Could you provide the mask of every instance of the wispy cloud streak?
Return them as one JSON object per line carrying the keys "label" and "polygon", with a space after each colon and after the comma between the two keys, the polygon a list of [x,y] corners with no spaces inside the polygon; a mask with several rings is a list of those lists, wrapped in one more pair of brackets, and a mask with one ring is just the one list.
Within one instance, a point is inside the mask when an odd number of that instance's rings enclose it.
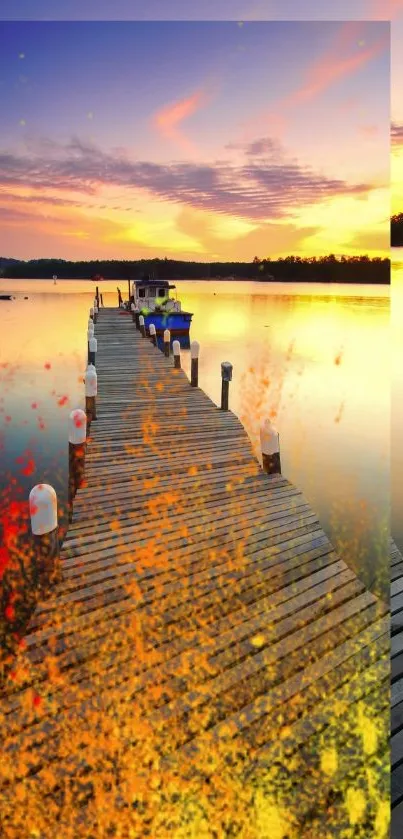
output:
{"label": "wispy cloud streak", "polygon": [[393,146],[403,146],[403,124],[392,123],[391,128],[391,141]]}
{"label": "wispy cloud streak", "polygon": [[176,101],[165,106],[154,115],[152,121],[154,125],[160,132],[164,138],[174,142],[183,152],[193,154],[196,150],[194,144],[190,141],[181,128],[182,122],[204,106],[207,101],[207,96],[204,91],[198,90],[190,96]]}
{"label": "wispy cloud streak", "polygon": [[389,36],[384,35],[372,44],[367,46],[360,46],[359,37],[360,25],[356,22],[347,22],[341,26],[330,49],[322,54],[309,68],[301,85],[280,103],[283,108],[288,108],[305,103],[323,93],[334,83],[358,70],[389,47]]}
{"label": "wispy cloud streak", "polygon": [[88,195],[97,195],[102,186],[118,186],[133,190],[145,190],[155,196],[175,203],[252,220],[277,218],[291,214],[299,207],[339,195],[361,195],[371,189],[371,185],[366,183],[350,184],[341,179],[325,177],[310,168],[277,156],[277,145],[263,138],[245,147],[244,161],[237,165],[225,160],[212,165],[184,162],[162,165],[145,161],[132,160],[121,154],[103,152],[93,146],[86,146],[76,139],[66,146],[56,145],[52,156],[47,146],[47,154],[17,156],[10,152],[0,153],[0,185],[7,189],[28,188],[36,190],[73,191]]}

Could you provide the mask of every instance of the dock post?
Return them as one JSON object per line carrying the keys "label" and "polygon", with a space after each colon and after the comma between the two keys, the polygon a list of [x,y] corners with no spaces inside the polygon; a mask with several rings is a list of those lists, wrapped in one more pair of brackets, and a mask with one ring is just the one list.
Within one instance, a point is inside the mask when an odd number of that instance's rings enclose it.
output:
{"label": "dock post", "polygon": [[85,461],[85,447],[87,432],[87,418],[85,412],[79,408],[70,413],[69,418],[69,477],[68,496],[69,522],[71,522],[73,513],[73,501],[77,490],[81,485],[84,479]]}
{"label": "dock post", "polygon": [[174,342],[173,340],[173,345],[174,365],[175,369],[181,369],[180,343],[179,340],[175,340]]}
{"label": "dock post", "polygon": [[94,337],[94,328],[92,321],[88,324],[87,333],[87,362],[89,361],[90,351],[90,347],[89,345],[90,339]]}
{"label": "dock post", "polygon": [[191,387],[198,387],[198,366],[200,346],[197,341],[191,341]]}
{"label": "dock post", "polygon": [[163,339],[164,337],[164,353],[166,357],[170,357],[170,337],[171,337],[169,328],[168,329],[164,330]]}
{"label": "dock post", "polygon": [[222,362],[221,365],[222,389],[221,392],[221,410],[228,411],[229,397],[229,382],[232,381],[232,377],[233,365],[229,362]]}
{"label": "dock post", "polygon": [[90,310],[89,317],[93,322],[94,320],[94,307],[91,307]]}
{"label": "dock post", "polygon": [[149,327],[150,338],[153,345],[157,347],[157,343],[156,328],[155,326],[152,322]]}
{"label": "dock post", "polygon": [[54,488],[47,484],[37,484],[31,490],[29,496],[29,503],[31,530],[33,539],[35,560],[34,573],[35,581],[39,589],[44,589],[48,583],[60,581],[61,577],[60,556],[60,548],[58,522],[57,497]]}
{"label": "dock post", "polygon": [[104,307],[103,298],[102,292],[100,295],[101,306]]}
{"label": "dock post", "polygon": [[144,316],[140,314],[139,319],[139,328],[142,336],[145,337],[146,337],[146,333],[144,320]]}
{"label": "dock post", "polygon": [[89,348],[88,363],[94,365],[95,367],[95,363],[97,348],[97,339],[93,336],[91,336],[89,340]]}
{"label": "dock post", "polygon": [[263,469],[268,475],[277,474],[281,474],[280,446],[279,445],[279,434],[268,418],[262,424],[260,430],[261,449],[262,453]]}
{"label": "dock post", "polygon": [[131,303],[130,307],[132,315],[132,319],[133,323],[136,323],[135,310],[135,304],[133,303]]}
{"label": "dock post", "polygon": [[87,429],[89,433],[92,420],[97,420],[96,407],[97,385],[97,375],[95,366],[91,364],[87,368],[85,375],[85,392],[86,404],[85,411],[87,418]]}
{"label": "dock post", "polygon": [[97,305],[95,303],[94,308],[94,315],[93,320],[95,325],[97,322],[98,316],[98,312],[99,310]]}

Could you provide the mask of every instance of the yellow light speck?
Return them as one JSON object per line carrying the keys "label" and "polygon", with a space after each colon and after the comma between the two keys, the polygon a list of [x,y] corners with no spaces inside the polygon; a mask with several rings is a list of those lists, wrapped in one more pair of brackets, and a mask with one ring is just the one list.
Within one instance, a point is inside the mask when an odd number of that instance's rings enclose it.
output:
{"label": "yellow light speck", "polygon": [[264,645],[265,641],[265,636],[261,634],[256,636],[251,639],[251,644],[254,646],[259,647]]}

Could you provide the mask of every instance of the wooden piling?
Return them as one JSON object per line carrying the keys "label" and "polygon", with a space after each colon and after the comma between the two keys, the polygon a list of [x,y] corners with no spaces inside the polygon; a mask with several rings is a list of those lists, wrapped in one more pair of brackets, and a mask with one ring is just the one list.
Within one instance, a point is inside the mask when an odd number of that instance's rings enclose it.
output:
{"label": "wooden piling", "polygon": [[94,326],[92,322],[93,321],[89,321],[87,331],[87,363],[89,362],[90,352],[90,348],[89,343],[91,338],[94,337]]}
{"label": "wooden piling", "polygon": [[69,420],[69,470],[68,493],[69,523],[71,522],[73,513],[73,502],[77,489],[81,486],[84,479],[85,469],[85,451],[87,431],[87,418],[85,412],[79,408],[70,413]]}
{"label": "wooden piling", "polygon": [[177,339],[173,343],[174,366],[177,369],[181,369],[180,343]]}
{"label": "wooden piling", "polygon": [[221,410],[228,411],[229,397],[229,383],[232,379],[232,375],[233,367],[230,362],[222,362],[221,365],[222,389],[221,390]]}
{"label": "wooden piling", "polygon": [[150,338],[151,341],[154,346],[157,346],[157,342],[156,329],[155,324],[151,323],[149,328]]}
{"label": "wooden piling", "polygon": [[165,329],[164,332],[163,336],[164,340],[164,353],[166,357],[170,357],[170,329]]}
{"label": "wooden piling", "polygon": [[94,305],[94,314],[93,318],[94,324],[96,324],[98,319],[98,314],[99,310],[97,305]]}
{"label": "wooden piling", "polygon": [[198,387],[198,366],[200,346],[197,341],[191,341],[191,387]]}
{"label": "wooden piling", "polygon": [[97,385],[97,375],[95,366],[91,364],[87,368],[85,375],[85,391],[86,405],[87,427],[88,434],[89,433],[92,420],[97,420],[96,407]]}
{"label": "wooden piling", "polygon": [[269,475],[276,474],[281,474],[281,465],[279,439],[279,434],[268,418],[262,424],[260,430],[260,434],[263,470]]}
{"label": "wooden piling", "polygon": [[141,315],[139,317],[139,327],[141,334],[144,338],[146,337],[146,333],[144,317],[145,316]]}
{"label": "wooden piling", "polygon": [[46,589],[50,583],[58,582],[61,578],[60,553],[60,546],[58,522],[57,497],[54,488],[47,484],[36,484],[29,494],[29,503],[32,539],[34,548],[34,582],[40,591]]}
{"label": "wooden piling", "polygon": [[95,366],[96,360],[97,344],[97,340],[93,335],[89,340],[88,364],[91,364]]}
{"label": "wooden piling", "polygon": [[93,322],[94,320],[94,307],[91,307],[90,310],[89,317]]}

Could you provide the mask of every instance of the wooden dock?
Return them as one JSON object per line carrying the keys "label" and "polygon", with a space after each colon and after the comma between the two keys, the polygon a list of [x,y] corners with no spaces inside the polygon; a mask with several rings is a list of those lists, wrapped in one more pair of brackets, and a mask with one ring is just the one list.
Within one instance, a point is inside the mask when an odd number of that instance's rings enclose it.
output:
{"label": "wooden dock", "polygon": [[401,839],[403,832],[403,558],[395,543],[391,539],[391,685],[391,763],[392,773],[391,786],[392,808],[391,839]]}
{"label": "wooden dock", "polygon": [[[2,764],[0,771],[0,823],[6,837],[184,837],[269,837],[273,839],[360,837],[380,839],[389,790],[388,714],[389,700],[389,619],[387,606],[371,594],[336,554],[302,494],[282,476],[267,476],[259,466],[242,425],[233,413],[219,410],[200,389],[190,387],[187,376],[136,330],[131,318],[117,309],[102,309],[97,324],[98,421],[92,423],[86,458],[86,485],[76,493],[73,520],[62,548],[63,579],[38,606],[1,700]],[[24,834],[28,821],[34,832]]]}

